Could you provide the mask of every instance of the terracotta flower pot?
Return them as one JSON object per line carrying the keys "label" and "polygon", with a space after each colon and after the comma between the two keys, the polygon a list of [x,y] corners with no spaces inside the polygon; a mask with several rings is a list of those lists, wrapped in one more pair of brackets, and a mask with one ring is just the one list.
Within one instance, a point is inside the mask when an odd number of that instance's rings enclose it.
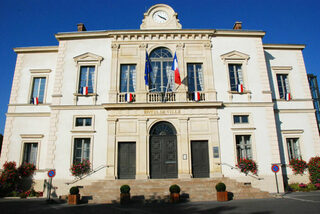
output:
{"label": "terracotta flower pot", "polygon": [[226,191],[224,192],[217,192],[217,200],[223,202],[224,201],[228,201],[228,192]]}
{"label": "terracotta flower pot", "polygon": [[171,203],[175,203],[179,202],[180,198],[180,194],[178,193],[171,193],[170,196],[170,201]]}
{"label": "terracotta flower pot", "polygon": [[75,194],[77,195],[68,195],[68,204],[74,205],[79,204],[80,198],[80,194]]}
{"label": "terracotta flower pot", "polygon": [[120,193],[120,203],[123,204],[128,204],[130,200],[130,193]]}

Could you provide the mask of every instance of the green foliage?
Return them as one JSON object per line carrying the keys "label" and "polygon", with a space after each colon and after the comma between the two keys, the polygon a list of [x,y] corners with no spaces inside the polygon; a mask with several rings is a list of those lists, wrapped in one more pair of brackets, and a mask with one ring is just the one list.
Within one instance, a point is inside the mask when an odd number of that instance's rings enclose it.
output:
{"label": "green foliage", "polygon": [[304,174],[304,172],[307,168],[307,164],[304,160],[296,158],[292,159],[291,159],[289,164],[290,168],[292,168],[293,171],[295,175],[300,174],[300,175]]}
{"label": "green foliage", "polygon": [[120,188],[120,192],[123,193],[130,193],[130,186],[128,185],[122,185]]}
{"label": "green foliage", "polygon": [[291,183],[293,184],[289,184],[289,188],[290,190],[295,192],[296,191],[307,192],[317,190],[317,189],[316,185],[315,185],[311,183],[307,184],[302,183],[298,184],[300,183]]}
{"label": "green foliage", "polygon": [[320,157],[318,156],[317,156],[310,159],[308,164],[309,178],[311,182],[311,183],[315,184],[319,184],[320,182]]}
{"label": "green foliage", "polygon": [[172,185],[171,185],[169,189],[170,193],[180,193],[181,190],[180,187],[176,184]]}
{"label": "green foliage", "polygon": [[225,192],[226,189],[226,185],[224,183],[220,182],[218,184],[217,183],[215,187],[217,191],[218,192]]}
{"label": "green foliage", "polygon": [[72,187],[71,187],[69,192],[70,192],[71,195],[74,195],[79,194],[79,188],[76,186]]}

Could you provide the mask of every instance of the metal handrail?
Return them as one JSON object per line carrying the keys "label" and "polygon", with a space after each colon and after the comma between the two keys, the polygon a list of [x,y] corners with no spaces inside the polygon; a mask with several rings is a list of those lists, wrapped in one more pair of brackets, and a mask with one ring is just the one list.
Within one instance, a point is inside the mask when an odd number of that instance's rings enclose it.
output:
{"label": "metal handrail", "polygon": [[[239,170],[237,171],[241,172],[241,169],[239,167],[231,165],[227,163],[217,163],[217,165],[224,165],[229,167],[233,170],[234,169]],[[245,175],[256,179],[259,180],[263,180],[263,178],[261,178],[255,175],[245,173]]]}
{"label": "metal handrail", "polygon": [[110,167],[110,165],[102,165],[98,167],[97,168],[92,170],[87,174],[83,176],[75,178],[73,181],[65,183],[68,185],[73,184],[95,173],[96,173],[96,172],[101,170],[101,169]]}

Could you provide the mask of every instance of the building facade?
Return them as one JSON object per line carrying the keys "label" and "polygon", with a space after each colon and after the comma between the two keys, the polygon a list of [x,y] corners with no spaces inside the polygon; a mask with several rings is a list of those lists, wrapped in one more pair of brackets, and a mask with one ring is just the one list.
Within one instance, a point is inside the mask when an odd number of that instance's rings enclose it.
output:
{"label": "building facade", "polygon": [[[17,59],[5,128],[1,160],[1,166],[5,161],[28,162],[35,163],[38,169],[35,176],[36,183],[40,186],[47,177],[47,169],[57,169],[54,183],[58,188],[58,194],[65,194],[68,188],[66,184],[74,179],[69,169],[73,163],[87,159],[92,163],[92,168],[100,170],[81,181],[84,185],[96,180],[109,179],[159,179],[178,178],[182,179],[228,177],[248,182],[264,191],[276,192],[275,178],[270,165],[276,163],[282,166],[278,175],[280,191],[284,191],[284,182],[307,181],[307,176],[294,176],[290,168],[286,166],[291,158],[302,158],[306,160],[320,154],[319,134],[302,53],[304,45],[263,44],[262,39],[266,32],[260,31],[241,30],[241,23],[236,23],[232,30],[199,30],[183,29],[177,18],[177,14],[169,5],[159,4],[153,6],[145,13],[139,30],[85,31],[84,25],[78,25],[78,32],[55,34],[59,46],[15,48]],[[258,165],[258,175],[246,176],[235,168],[239,158],[254,159]],[[176,54],[182,85],[175,84],[172,68],[173,59]],[[146,73],[146,53],[152,69]]]}
{"label": "building facade", "polygon": [[307,74],[311,93],[311,95],[313,100],[314,108],[317,111],[315,112],[318,126],[319,132],[320,130],[320,94],[318,85],[317,76],[316,76],[312,74]]}

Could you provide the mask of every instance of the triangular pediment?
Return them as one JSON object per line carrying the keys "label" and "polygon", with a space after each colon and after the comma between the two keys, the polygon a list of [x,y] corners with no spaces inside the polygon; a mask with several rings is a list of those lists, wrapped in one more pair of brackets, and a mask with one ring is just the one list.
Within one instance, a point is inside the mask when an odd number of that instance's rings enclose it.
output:
{"label": "triangular pediment", "polygon": [[221,59],[226,60],[247,60],[251,57],[250,56],[241,52],[237,51],[234,50],[234,51],[229,52],[225,54],[221,55]]}
{"label": "triangular pediment", "polygon": [[96,62],[100,63],[103,59],[103,57],[89,52],[82,54],[78,56],[74,57],[74,61],[77,62]]}

